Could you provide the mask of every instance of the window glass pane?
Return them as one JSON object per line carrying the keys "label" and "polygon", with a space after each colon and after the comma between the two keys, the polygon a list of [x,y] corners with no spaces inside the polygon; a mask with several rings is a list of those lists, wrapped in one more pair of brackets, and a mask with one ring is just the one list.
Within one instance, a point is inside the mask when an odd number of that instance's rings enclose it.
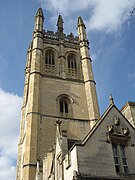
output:
{"label": "window glass pane", "polygon": [[127,165],[127,159],[126,158],[122,158],[123,162],[123,165]]}
{"label": "window glass pane", "polygon": [[119,162],[118,157],[114,157],[115,164],[119,164]]}
{"label": "window glass pane", "polygon": [[60,103],[60,112],[64,112],[63,109],[63,100],[61,100]]}
{"label": "window glass pane", "polygon": [[54,65],[54,58],[52,58],[52,65]]}
{"label": "window glass pane", "polygon": [[49,56],[49,64],[51,64],[51,58]]}
{"label": "window glass pane", "polygon": [[112,144],[112,148],[113,152],[114,161],[116,172],[120,172],[120,166],[118,154],[117,145],[116,144]]}
{"label": "window glass pane", "polygon": [[73,60],[71,63],[71,67],[73,68]]}
{"label": "window glass pane", "polygon": [[115,166],[116,172],[120,172],[120,166]]}
{"label": "window glass pane", "polygon": [[124,166],[124,172],[127,173],[128,173],[128,167],[126,166]]}
{"label": "window glass pane", "polygon": [[65,113],[68,113],[68,104],[65,100]]}
{"label": "window glass pane", "polygon": [[68,68],[70,68],[70,61],[68,59]]}
{"label": "window glass pane", "polygon": [[125,150],[125,146],[124,145],[120,145],[122,157],[126,157]]}
{"label": "window glass pane", "polygon": [[46,60],[45,63],[48,64],[48,58],[46,56]]}
{"label": "window glass pane", "polygon": [[76,62],[74,62],[75,69],[77,69]]}
{"label": "window glass pane", "polygon": [[114,157],[118,156],[117,147],[115,144],[112,144],[113,153]]}

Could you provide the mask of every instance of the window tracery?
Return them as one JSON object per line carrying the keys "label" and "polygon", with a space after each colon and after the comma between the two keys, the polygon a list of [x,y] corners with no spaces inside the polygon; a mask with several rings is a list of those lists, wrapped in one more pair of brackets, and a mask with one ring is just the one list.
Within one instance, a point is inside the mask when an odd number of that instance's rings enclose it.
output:
{"label": "window tracery", "polygon": [[128,173],[128,166],[126,152],[126,146],[123,144],[114,144],[113,142],[112,146],[114,161],[116,172],[121,172]]}
{"label": "window tracery", "polygon": [[61,95],[57,97],[57,105],[58,113],[60,117],[68,117],[68,118],[72,116],[72,107],[73,99],[67,95],[65,94],[61,94]]}
{"label": "window tracery", "polygon": [[76,57],[72,52],[71,54],[69,54],[67,59],[68,61],[68,73],[69,77],[77,77],[78,76],[77,72],[77,68]]}
{"label": "window tracery", "polygon": [[45,54],[45,72],[49,74],[54,74],[55,66],[55,54],[53,50],[50,49],[46,51]]}
{"label": "window tracery", "polygon": [[60,112],[60,116],[63,116],[68,117],[69,113],[68,115],[69,111],[69,102],[67,98],[65,97],[63,98],[61,98],[59,102],[59,104],[60,110],[59,108]]}

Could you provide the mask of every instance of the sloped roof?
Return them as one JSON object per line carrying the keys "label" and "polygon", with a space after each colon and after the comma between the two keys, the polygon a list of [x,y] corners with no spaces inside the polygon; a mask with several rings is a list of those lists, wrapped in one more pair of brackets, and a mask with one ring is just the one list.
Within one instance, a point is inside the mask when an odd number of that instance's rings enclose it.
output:
{"label": "sloped roof", "polygon": [[135,102],[133,101],[129,101],[125,104],[124,105],[121,109],[122,112],[127,106],[135,106]]}

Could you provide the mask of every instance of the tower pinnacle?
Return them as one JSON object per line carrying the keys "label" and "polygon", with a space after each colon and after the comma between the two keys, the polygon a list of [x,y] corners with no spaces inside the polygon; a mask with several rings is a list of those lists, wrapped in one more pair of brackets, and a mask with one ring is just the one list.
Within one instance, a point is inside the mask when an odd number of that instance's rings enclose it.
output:
{"label": "tower pinnacle", "polygon": [[86,32],[86,28],[84,23],[81,17],[78,17],[78,24],[77,22],[78,30],[79,38],[80,42],[83,41],[87,41],[88,43]]}
{"label": "tower pinnacle", "polygon": [[43,8],[39,8],[36,14],[35,19],[35,29],[33,30],[37,31],[42,32],[43,28],[44,16],[42,9]]}
{"label": "tower pinnacle", "polygon": [[39,8],[36,14],[36,17],[40,16],[44,18],[44,14],[43,13],[42,8]]}
{"label": "tower pinnacle", "polygon": [[91,60],[89,52],[89,44],[87,38],[86,32],[86,28],[84,23],[81,17],[79,17],[78,20],[78,33],[80,44],[80,51],[82,59],[82,68],[84,80],[85,86],[86,95],[87,99],[88,113],[89,113],[90,127],[92,128],[98,119],[99,119],[100,115],[99,110],[97,97],[96,90],[96,84],[94,80],[93,72],[92,67]]}
{"label": "tower pinnacle", "polygon": [[61,15],[58,16],[57,25],[57,32],[62,33],[63,33],[63,24],[64,22]]}
{"label": "tower pinnacle", "polygon": [[[81,17],[79,15],[78,20],[78,24],[77,22],[78,26],[85,26],[84,22],[83,21]],[[85,28],[86,28],[87,27],[85,27]]]}

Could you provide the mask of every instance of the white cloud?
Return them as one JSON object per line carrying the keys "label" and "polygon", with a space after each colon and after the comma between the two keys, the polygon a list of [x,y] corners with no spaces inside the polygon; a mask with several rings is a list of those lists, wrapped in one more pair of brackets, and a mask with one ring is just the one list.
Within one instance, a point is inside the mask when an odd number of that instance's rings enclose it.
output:
{"label": "white cloud", "polygon": [[125,21],[129,16],[128,17],[128,12],[129,12],[132,6],[135,2],[134,0],[128,1],[130,0],[116,0],[118,1],[110,0],[96,0],[95,3],[93,12],[91,17],[89,17],[88,26],[89,29],[98,30],[104,30],[108,32],[110,32],[118,30]]}
{"label": "white cloud", "polygon": [[122,24],[129,18],[128,13],[132,8],[133,5],[135,5],[135,0],[85,0],[76,0],[40,0],[42,7],[50,11],[55,18],[52,19],[56,19],[56,16],[60,13],[64,16],[67,22],[70,22],[70,18],[74,22],[78,20],[74,20],[76,13],[78,17],[79,16],[83,14],[85,15],[85,20],[87,27],[88,30],[97,30],[107,32],[112,32],[116,31],[121,28]]}
{"label": "white cloud", "polygon": [[0,147],[1,149],[0,154],[4,155],[5,156],[10,158],[14,158],[15,159],[17,154],[17,150],[18,138],[18,133],[17,135],[18,128],[14,134],[12,133],[8,136],[1,136],[0,141]]}
{"label": "white cloud", "polygon": [[20,113],[22,101],[22,98],[18,97],[19,96],[3,91],[0,87],[0,125],[1,123],[0,130],[0,180],[6,180],[4,179],[13,180],[15,179],[15,173],[16,165],[15,165],[17,154],[18,135],[19,131],[20,117]]}
{"label": "white cloud", "polygon": [[1,156],[0,159],[0,179],[3,180],[14,180],[15,178],[15,173],[16,169],[15,168],[12,164],[12,163],[11,159],[7,158],[8,157]]}
{"label": "white cloud", "polygon": [[0,118],[1,116],[0,121],[1,127],[0,136],[3,135],[8,135],[15,132],[18,128],[20,122],[18,118],[20,118],[20,113],[22,98],[21,98],[16,95],[5,92],[1,89],[0,90]]}
{"label": "white cloud", "polygon": [[92,4],[93,3],[89,0],[83,0],[83,2],[82,4],[82,0],[40,0],[41,3],[43,8],[44,8],[52,12],[53,13],[62,13],[64,15],[69,15],[70,12],[82,11],[83,10],[88,9],[86,8]]}

